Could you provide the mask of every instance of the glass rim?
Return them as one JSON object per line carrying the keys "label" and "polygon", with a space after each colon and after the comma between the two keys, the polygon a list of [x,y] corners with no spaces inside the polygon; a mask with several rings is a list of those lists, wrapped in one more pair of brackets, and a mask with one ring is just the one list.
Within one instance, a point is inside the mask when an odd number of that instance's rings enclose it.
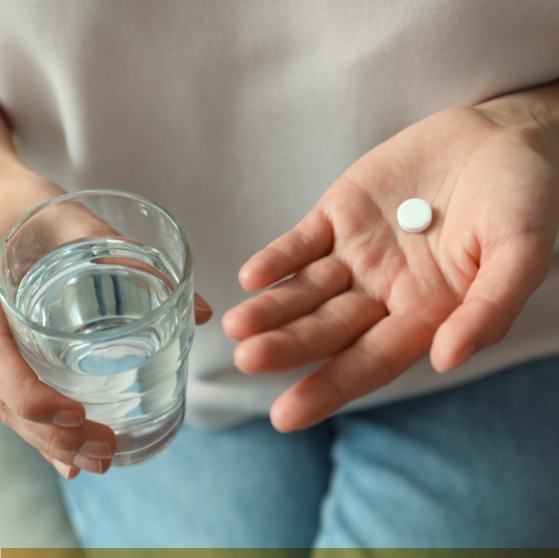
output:
{"label": "glass rim", "polygon": [[[192,265],[192,254],[190,244],[185,232],[173,215],[160,204],[144,196],[123,190],[111,189],[87,189],[75,192],[63,193],[42,202],[27,212],[13,224],[0,241],[0,266],[9,241],[26,222],[45,208],[56,203],[63,203],[81,198],[105,196],[110,197],[126,198],[146,204],[154,208],[167,219],[171,222],[178,232],[182,243],[182,253],[184,261],[176,287],[162,304],[146,315],[131,323],[111,329],[115,339],[133,332],[157,320],[173,306],[186,288]],[[42,325],[30,319],[18,309],[6,294],[0,272],[0,301],[9,314],[5,311],[7,322],[14,318],[24,326],[42,335],[70,341],[82,341],[86,337],[93,340],[106,338],[108,332],[104,331],[85,333],[69,333]]]}

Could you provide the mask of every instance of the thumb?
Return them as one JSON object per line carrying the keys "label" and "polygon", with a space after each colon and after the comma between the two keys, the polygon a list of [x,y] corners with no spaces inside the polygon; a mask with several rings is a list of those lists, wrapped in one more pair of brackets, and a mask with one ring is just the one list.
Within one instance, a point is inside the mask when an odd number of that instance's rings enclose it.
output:
{"label": "thumb", "polygon": [[548,272],[552,255],[552,249],[537,239],[529,240],[525,239],[521,242],[510,240],[492,251],[488,257],[483,258],[477,274],[463,301],[439,327],[434,337],[431,349],[431,363],[438,372],[446,372],[460,365],[476,352],[498,342],[504,338],[521,310],[531,295],[543,280]]}

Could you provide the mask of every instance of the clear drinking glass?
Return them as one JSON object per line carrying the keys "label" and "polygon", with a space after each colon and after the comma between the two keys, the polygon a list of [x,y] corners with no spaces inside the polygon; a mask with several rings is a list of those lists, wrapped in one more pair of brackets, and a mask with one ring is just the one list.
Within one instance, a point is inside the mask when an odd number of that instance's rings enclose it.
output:
{"label": "clear drinking glass", "polygon": [[0,298],[14,337],[23,356],[44,382],[85,406],[87,418],[108,425],[117,435],[117,449],[112,465],[126,465],[141,462],[157,453],[173,439],[184,419],[187,359],[193,336],[194,322],[191,251],[184,233],[167,210],[144,198],[123,191],[93,190],[59,196],[37,207],[13,227],[0,244]]}

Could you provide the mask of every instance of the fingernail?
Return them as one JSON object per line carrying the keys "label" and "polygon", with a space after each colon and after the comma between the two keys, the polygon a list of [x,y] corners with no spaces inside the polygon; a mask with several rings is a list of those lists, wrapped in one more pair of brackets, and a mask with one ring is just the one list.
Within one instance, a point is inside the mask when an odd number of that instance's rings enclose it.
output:
{"label": "fingernail", "polygon": [[85,442],[79,449],[79,454],[90,457],[100,459],[106,459],[112,457],[112,451],[108,443],[103,441],[94,441],[90,440]]}
{"label": "fingernail", "polygon": [[72,475],[73,471],[73,467],[69,465],[63,463],[57,460],[53,460],[52,464],[59,474],[66,479],[70,479]]}
{"label": "fingernail", "polygon": [[102,463],[99,459],[95,459],[81,454],[77,454],[73,460],[73,465],[81,469],[83,469],[93,473],[102,473]]}
{"label": "fingernail", "polygon": [[199,301],[194,304],[195,311],[205,313],[213,313],[213,309],[204,301],[203,302]]}
{"label": "fingernail", "polygon": [[213,312],[212,308],[205,299],[198,295],[194,298],[194,309],[198,311],[199,312]]}
{"label": "fingernail", "polygon": [[62,410],[57,412],[54,416],[52,421],[54,425],[67,428],[76,427],[83,425],[84,420],[82,415],[78,411],[72,410]]}

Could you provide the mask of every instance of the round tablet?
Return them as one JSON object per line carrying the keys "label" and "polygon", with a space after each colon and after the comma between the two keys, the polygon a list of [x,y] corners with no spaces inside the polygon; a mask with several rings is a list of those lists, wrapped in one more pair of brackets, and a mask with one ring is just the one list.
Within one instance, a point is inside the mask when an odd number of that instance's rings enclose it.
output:
{"label": "round tablet", "polygon": [[425,231],[431,223],[432,219],[432,210],[428,202],[419,198],[410,198],[402,203],[397,210],[397,218],[399,226],[406,232],[417,233]]}

